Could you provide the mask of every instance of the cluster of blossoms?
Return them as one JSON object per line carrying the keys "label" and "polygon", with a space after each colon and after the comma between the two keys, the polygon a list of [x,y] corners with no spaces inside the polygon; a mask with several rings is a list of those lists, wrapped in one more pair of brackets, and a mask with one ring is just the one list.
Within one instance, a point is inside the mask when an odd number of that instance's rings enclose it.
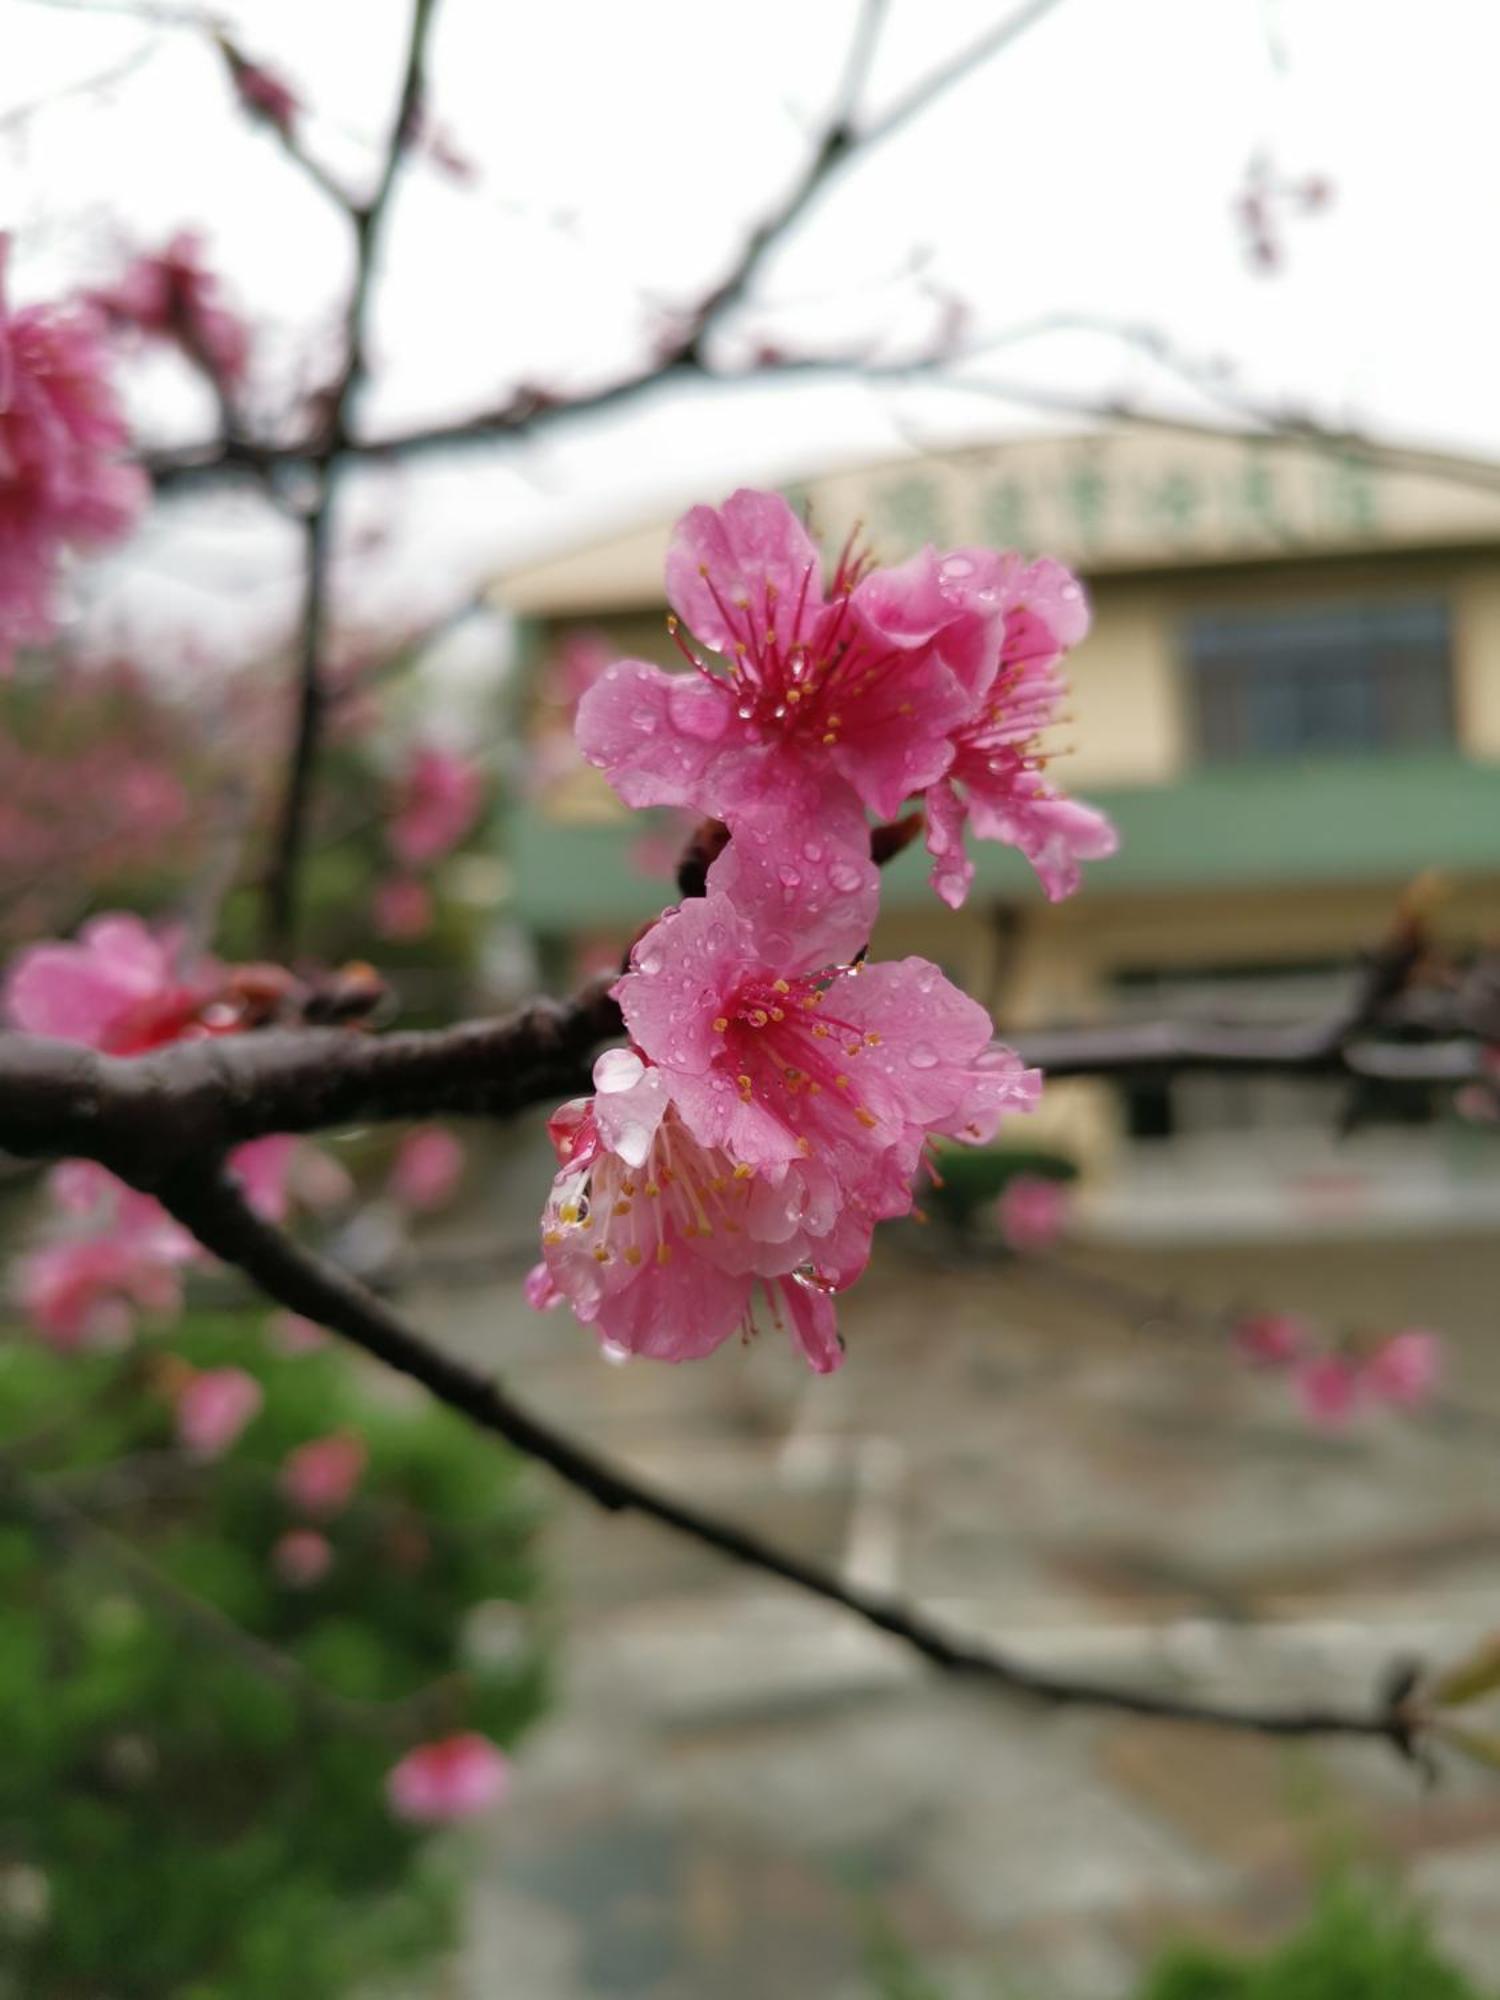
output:
{"label": "cluster of blossoms", "polygon": [[866,1268],[877,1223],[912,1211],[914,1179],[936,1139],[987,1143],[1005,1115],[1032,1108],[1041,1080],[994,1038],[989,1016],[926,961],[865,962],[879,891],[868,814],[889,821],[914,797],[924,803],[935,888],[955,908],[972,880],[963,827],[1020,848],[1055,898],[1077,887],[1079,860],[1114,850],[1109,822],[1051,786],[1038,740],[1061,700],[1060,660],[1088,627],[1082,588],[1059,565],[979,550],[921,554],[898,570],[877,570],[846,550],[825,587],[816,546],[778,496],[740,491],[720,511],[697,507],[681,521],[666,564],[674,636],[685,625],[716,666],[679,641],[692,669],[680,674],[628,659],[607,667],[579,703],[577,740],[631,807],[684,806],[724,823],[730,838],[708,871],[706,893],[669,912],[637,943],[615,988],[630,1043],[599,1058],[593,1097],[562,1107],[551,1127],[561,1166],[542,1222],[543,1259],[527,1285],[536,1306],[567,1301],[611,1351],[680,1360],[707,1354],[753,1321],[758,1297],[820,1373],[841,1361],[833,1301]]}
{"label": "cluster of blossoms", "polygon": [[1283,1312],[1248,1315],[1237,1324],[1233,1337],[1238,1354],[1251,1366],[1287,1374],[1301,1410],[1311,1425],[1323,1430],[1336,1430],[1378,1408],[1412,1411],[1427,1405],[1439,1387],[1443,1368],[1442,1341],[1435,1332],[1415,1327],[1403,1328],[1376,1341],[1332,1347],[1320,1344],[1311,1328],[1301,1317]]}
{"label": "cluster of blossoms", "polygon": [[[179,934],[154,932],[135,916],[112,913],[85,924],[76,942],[45,943],[19,954],[5,983],[4,1020],[15,1030],[75,1042],[118,1056],[135,1056],[177,1041],[236,1033],[252,1024],[256,1002],[253,983],[208,958],[192,956]],[[150,1197],[127,1187],[93,1162],[71,1161],[54,1168],[47,1181],[58,1225],[54,1238],[18,1261],[14,1286],[22,1308],[52,1343],[64,1347],[116,1342],[129,1334],[138,1311],[169,1317],[180,1305],[181,1272],[198,1254],[192,1240]],[[228,1161],[252,1207],[270,1221],[285,1218],[294,1189],[317,1206],[335,1203],[347,1194],[347,1178],[332,1159],[288,1135],[269,1135],[237,1147]]]}
{"label": "cluster of blossoms", "polygon": [[148,486],[141,469],[121,462],[127,434],[109,379],[108,359],[98,318],[89,308],[34,306],[12,312],[5,296],[6,237],[0,233],[0,672],[8,671],[15,647],[44,640],[54,631],[56,578],[64,551],[102,546],[126,533],[145,504]]}

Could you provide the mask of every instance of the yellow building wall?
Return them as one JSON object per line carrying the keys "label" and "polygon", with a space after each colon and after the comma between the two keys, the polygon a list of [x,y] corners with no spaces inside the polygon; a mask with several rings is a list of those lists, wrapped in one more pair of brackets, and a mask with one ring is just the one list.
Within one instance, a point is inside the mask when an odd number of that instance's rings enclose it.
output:
{"label": "yellow building wall", "polygon": [[1461,745],[1470,756],[1485,761],[1500,761],[1500,565],[1489,564],[1461,572],[1454,580],[1455,652],[1454,664],[1456,721]]}
{"label": "yellow building wall", "polygon": [[1176,668],[1171,598],[1162,590],[1104,589],[1095,592],[1093,630],[1068,663],[1072,695],[1068,708],[1069,720],[1054,733],[1067,758],[1057,775],[1070,788],[1163,783],[1180,773],[1186,758],[1186,730]]}

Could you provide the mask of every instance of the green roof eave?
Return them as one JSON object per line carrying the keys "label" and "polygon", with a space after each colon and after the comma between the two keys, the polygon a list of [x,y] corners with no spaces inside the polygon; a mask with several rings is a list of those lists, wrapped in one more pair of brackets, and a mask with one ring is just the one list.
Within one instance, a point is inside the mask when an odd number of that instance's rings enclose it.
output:
{"label": "green roof eave", "polygon": [[[1121,831],[1120,853],[1089,871],[1093,893],[1227,887],[1259,887],[1320,881],[1377,882],[1432,866],[1462,871],[1500,870],[1500,768],[1447,753],[1292,762],[1271,761],[1198,769],[1169,784],[1094,791],[1089,798],[1109,811]],[[589,826],[556,824],[528,806],[511,822],[517,913],[537,931],[557,933],[592,926],[616,929],[644,920],[660,908],[670,886],[639,872],[631,859],[639,828],[629,821]],[[1009,895],[1024,888],[1029,872],[1015,853],[976,842],[977,891]],[[919,846],[905,854],[885,872],[886,906],[908,905],[926,897],[927,858]]]}

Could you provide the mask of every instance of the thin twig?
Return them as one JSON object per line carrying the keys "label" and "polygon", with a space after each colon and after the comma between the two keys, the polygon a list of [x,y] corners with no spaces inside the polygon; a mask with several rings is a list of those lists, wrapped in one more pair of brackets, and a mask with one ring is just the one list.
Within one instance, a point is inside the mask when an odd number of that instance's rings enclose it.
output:
{"label": "thin twig", "polygon": [[437,0],[414,0],[400,93],[378,180],[367,203],[345,206],[355,233],[355,270],[346,314],[343,365],[324,401],[326,438],[318,491],[304,522],[304,588],[298,654],[298,692],[295,734],[275,832],[265,892],[265,937],[270,956],[289,957],[296,937],[300,871],[327,699],[323,659],[335,501],[341,461],[348,443],[351,408],[368,371],[368,325],[374,279],[385,220],[414,127],[423,89],[425,50]]}

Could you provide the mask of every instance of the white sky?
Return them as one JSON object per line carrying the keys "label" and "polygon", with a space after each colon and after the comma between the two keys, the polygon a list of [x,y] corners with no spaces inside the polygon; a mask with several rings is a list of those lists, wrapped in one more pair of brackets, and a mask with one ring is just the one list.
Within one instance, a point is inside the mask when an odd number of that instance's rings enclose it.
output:
{"label": "white sky", "polygon": [[[1224,356],[1246,391],[1391,435],[1500,453],[1500,407],[1491,388],[1500,321],[1491,249],[1500,183],[1500,6],[1480,0],[1063,0],[1054,13],[833,186],[761,279],[756,304],[723,337],[730,356],[753,334],[823,348],[871,335],[882,355],[917,346],[936,309],[910,270],[967,301],[977,335],[1063,318],[1149,325],[1194,357]],[[380,386],[363,413],[371,426],[458,415],[528,380],[565,390],[603,380],[640,360],[658,309],[690,304],[733,258],[744,228],[792,179],[840,75],[856,10],[850,1],[558,0],[530,8],[441,0],[430,103],[478,182],[459,185],[423,161],[410,168],[394,213],[375,329]],[[0,0],[0,224],[16,230],[13,294],[22,301],[104,273],[121,246],[198,225],[259,336],[258,393],[272,406],[324,368],[348,275],[347,229],[308,184],[234,114],[218,60],[197,32],[28,0]],[[359,512],[390,535],[359,581],[372,608],[441,604],[468,580],[534,551],[740,484],[929,442],[970,441],[1028,420],[992,401],[936,389],[823,384],[675,395],[516,450],[368,479]],[[245,50],[286,75],[311,108],[307,142],[349,178],[368,171],[395,89],[407,0],[244,0],[223,10]],[[178,511],[141,540],[112,579],[134,612],[204,619],[240,636],[272,626],[286,604],[288,542],[243,500]],[[1016,342],[975,370],[1101,396],[1126,392],[1181,408],[1185,397],[1159,370],[1104,333],[1057,330]],[[1015,0],[892,0],[866,102],[876,111],[1015,5]],[[1326,175],[1337,191],[1327,213],[1285,225],[1285,267],[1272,278],[1251,271],[1230,210],[1257,149],[1289,175]],[[201,414],[189,395],[145,384],[151,406],[183,434]],[[107,96],[53,94],[141,54]],[[54,98],[18,123],[8,111]]]}

